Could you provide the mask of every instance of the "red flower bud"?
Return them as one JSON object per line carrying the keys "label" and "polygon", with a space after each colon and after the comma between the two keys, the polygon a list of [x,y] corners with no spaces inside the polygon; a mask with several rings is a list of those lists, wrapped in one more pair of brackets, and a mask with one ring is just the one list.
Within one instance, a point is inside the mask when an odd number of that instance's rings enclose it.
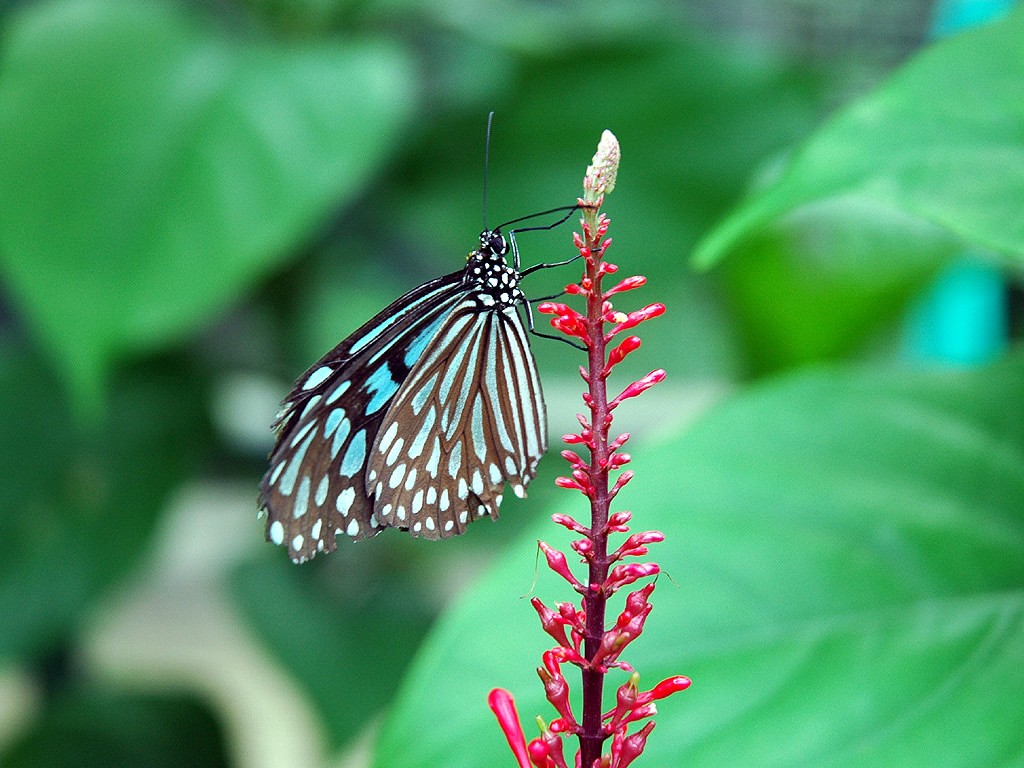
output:
{"label": "red flower bud", "polygon": [[547,699],[551,703],[562,718],[568,723],[575,725],[576,722],[572,713],[569,698],[569,687],[564,677],[559,673],[554,673],[542,666],[537,668],[538,675],[543,682]]}
{"label": "red flower bud", "polygon": [[649,721],[640,730],[633,734],[621,737],[616,745],[613,741],[613,764],[615,768],[626,768],[644,751],[647,738],[655,726],[654,721]]}
{"label": "red flower bud", "polygon": [[613,407],[625,400],[637,396],[648,389],[664,380],[666,376],[665,370],[657,369],[639,380],[634,382],[626,387],[621,393],[610,402]]}
{"label": "red flower bud", "polygon": [[551,516],[552,521],[570,530],[585,536],[590,536],[590,529],[583,526],[570,516],[560,513],[556,513]]}
{"label": "red flower bud", "polygon": [[593,547],[593,542],[588,538],[572,541],[570,545],[574,551],[575,551],[583,557],[589,560]]}
{"label": "red flower bud", "polygon": [[623,533],[629,530],[627,525],[631,519],[632,514],[628,511],[621,511],[610,515],[607,528],[609,532],[616,532]]}
{"label": "red flower bud", "polygon": [[647,544],[664,541],[664,534],[659,531],[647,531],[629,536],[623,544],[612,554],[612,562],[628,557],[635,557],[647,554]]}
{"label": "red flower bud", "polygon": [[613,349],[609,354],[607,363],[602,372],[602,376],[606,378],[611,373],[612,369],[626,358],[629,354],[638,349],[641,345],[641,339],[636,336],[628,336]]}
{"label": "red flower bud", "polygon": [[623,445],[630,439],[631,436],[629,432],[621,434],[610,443],[609,448],[611,451],[615,451]]}
{"label": "red flower bud", "polygon": [[556,768],[556,765],[550,757],[548,745],[541,738],[535,738],[528,745],[529,758],[535,768]]}
{"label": "red flower bud", "polygon": [[654,303],[643,308],[629,313],[623,321],[622,321],[606,335],[606,340],[609,340],[616,335],[621,332],[648,320],[661,315],[665,312],[665,305],[658,303]]}
{"label": "red flower bud", "polygon": [[610,469],[615,470],[628,463],[631,461],[631,456],[627,453],[612,453],[609,457],[607,465]]}
{"label": "red flower bud", "polygon": [[494,713],[520,768],[530,768],[530,761],[524,734],[521,726],[512,695],[504,689],[497,688],[492,690],[488,696],[488,705]]}
{"label": "red flower bud", "polygon": [[689,688],[692,683],[690,679],[684,676],[675,676],[666,679],[658,683],[651,691],[651,698],[655,700],[665,698],[675,693]]}
{"label": "red flower bud", "polygon": [[609,499],[613,499],[624,486],[634,478],[634,472],[627,470],[622,473],[617,479],[609,493]]}
{"label": "red flower bud", "polygon": [[545,606],[538,597],[534,597],[531,601],[531,603],[539,615],[543,629],[548,634],[557,642],[561,645],[569,646],[569,642],[564,630],[564,623],[559,614]]}
{"label": "red flower bud", "polygon": [[606,299],[614,294],[638,288],[642,286],[646,283],[646,277],[642,276],[633,276],[622,280],[615,286],[605,291],[602,297]]}
{"label": "red flower bud", "polygon": [[585,461],[577,454],[574,451],[568,450],[561,451],[561,456],[575,468],[578,467],[586,467],[587,465]]}
{"label": "red flower bud", "polygon": [[550,568],[556,573],[561,576],[582,594],[586,590],[583,586],[573,575],[569,569],[565,555],[542,541],[537,543],[544,553]]}
{"label": "red flower bud", "polygon": [[[545,743],[548,749],[548,759],[552,761],[554,766],[558,768],[567,768],[563,751],[563,738],[548,727],[542,726],[540,739]],[[538,723],[542,725],[541,718],[537,717]]]}
{"label": "red flower bud", "polygon": [[610,595],[622,587],[648,576],[654,575],[660,572],[660,567],[654,563],[632,563],[624,565],[617,566],[612,569],[602,587],[605,592]]}

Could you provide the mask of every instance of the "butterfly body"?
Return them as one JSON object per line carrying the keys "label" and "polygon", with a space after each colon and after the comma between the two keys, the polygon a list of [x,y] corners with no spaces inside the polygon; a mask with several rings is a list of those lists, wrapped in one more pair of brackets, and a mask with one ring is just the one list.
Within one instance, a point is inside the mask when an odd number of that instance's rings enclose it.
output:
{"label": "butterfly body", "polygon": [[518,307],[525,302],[517,266],[507,264],[508,244],[499,231],[485,230],[463,270],[427,282],[399,298],[330,351],[301,376],[283,404],[275,426],[277,441],[260,488],[262,509],[267,512],[267,539],[286,546],[298,563],[335,547],[341,534],[360,540],[392,526],[426,538],[444,538],[461,533],[472,520],[486,515],[496,519],[506,482],[521,496],[546,448],[546,416],[539,379]]}

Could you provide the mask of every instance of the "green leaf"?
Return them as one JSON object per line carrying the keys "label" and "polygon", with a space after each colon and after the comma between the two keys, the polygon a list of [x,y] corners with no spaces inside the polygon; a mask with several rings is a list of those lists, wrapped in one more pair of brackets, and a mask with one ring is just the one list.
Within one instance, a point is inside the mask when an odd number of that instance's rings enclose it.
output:
{"label": "green leaf", "polygon": [[[399,575],[403,568],[402,562],[387,562],[386,554],[395,550],[378,547],[376,552],[348,549],[326,564],[319,560],[303,568],[294,567],[275,547],[272,557],[243,565],[233,574],[231,584],[236,600],[259,637],[305,689],[324,721],[334,746],[341,746],[358,736],[371,718],[378,716],[391,697],[430,621],[422,594]],[[384,553],[385,562],[374,561]]]}
{"label": "green leaf", "polygon": [[195,374],[177,362],[168,370],[154,366],[120,375],[113,384],[113,405],[103,422],[88,430],[77,425],[55,379],[43,367],[8,347],[0,347],[0,389],[14,406],[5,420],[5,437],[0,443],[0,465],[11,468],[0,488],[0,539],[11,543],[0,564],[0,662],[36,657],[65,642],[103,593],[138,562],[170,493],[195,466],[210,440]]}
{"label": "green leaf", "polygon": [[[1024,360],[1018,358],[995,368],[972,372],[842,371],[822,369],[779,380],[724,402],[673,442],[656,447],[632,446],[637,477],[618,501],[635,512],[635,530],[662,529],[667,539],[650,554],[670,577],[659,580],[645,632],[624,657],[639,670],[643,689],[674,673],[693,677],[693,688],[661,703],[644,759],[650,765],[725,766],[1018,766],[1024,728],[1024,710],[1014,705],[1024,684],[1024,416],[1012,405],[1024,397]],[[391,767],[509,765],[512,759],[484,699],[496,685],[513,691],[529,738],[533,716],[554,717],[533,671],[550,642],[522,595],[532,588],[537,537],[568,550],[565,532],[548,522],[511,544],[503,561],[439,623],[419,655],[381,734],[375,765]],[[534,592],[549,604],[574,598],[568,587],[544,572]],[[557,510],[583,514],[567,496]],[[569,670],[573,695],[579,696],[578,675]],[[625,673],[612,673],[609,687],[620,685]]]}
{"label": "green leaf", "polygon": [[222,729],[207,707],[188,698],[165,696],[141,696],[89,688],[76,688],[52,700],[36,723],[5,750],[1,760],[5,768],[109,768],[225,768],[229,765]]}
{"label": "green leaf", "polygon": [[[955,244],[929,227],[914,226],[918,222],[890,211],[847,198],[804,207],[787,222],[787,228],[773,227],[746,240],[743,258],[724,261],[718,273],[743,342],[750,374],[761,375],[804,364],[868,353],[891,339],[892,329],[905,315],[906,305],[934,275],[939,265],[955,251]],[[828,236],[824,238],[820,222],[828,220]]]}
{"label": "green leaf", "polygon": [[137,1],[66,0],[26,8],[9,21],[0,68],[0,257],[0,264],[15,299],[81,403],[94,406],[101,400],[103,380],[113,359],[123,353],[156,348],[198,327],[270,269],[284,261],[339,204],[355,193],[388,155],[411,108],[411,66],[401,51],[386,42],[276,43],[244,36],[233,37],[176,6]]}
{"label": "green leaf", "polygon": [[775,179],[754,193],[703,239],[694,252],[695,264],[710,267],[756,230],[808,203],[850,195],[915,216],[970,244],[1019,257],[1024,254],[1024,218],[1019,215],[1024,192],[1024,81],[1024,9],[1018,9],[1003,20],[945,41],[920,53],[879,88],[838,114],[804,144]]}

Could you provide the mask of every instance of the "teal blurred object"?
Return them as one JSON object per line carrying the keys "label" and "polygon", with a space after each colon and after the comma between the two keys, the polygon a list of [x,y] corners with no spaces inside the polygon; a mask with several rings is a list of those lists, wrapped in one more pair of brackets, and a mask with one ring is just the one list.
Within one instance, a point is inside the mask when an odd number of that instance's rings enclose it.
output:
{"label": "teal blurred object", "polygon": [[988,21],[992,21],[1003,16],[1011,10],[1015,4],[1014,0],[941,0],[936,6],[931,31],[932,38],[939,38]]}
{"label": "teal blurred object", "polygon": [[[908,321],[907,338],[910,355],[916,359],[965,365],[983,364],[999,356],[1007,347],[1007,312],[1005,290],[1000,270],[977,256],[966,254],[963,259],[950,265],[915,305]],[[932,38],[940,38],[978,24],[993,20],[1009,12],[1014,5],[1013,0],[945,0],[937,4],[931,30]]]}
{"label": "teal blurred object", "polygon": [[907,331],[910,354],[916,359],[966,365],[982,364],[999,356],[1007,345],[1007,330],[1005,288],[1001,274],[997,267],[982,261],[980,257],[965,256],[946,268],[911,310]]}

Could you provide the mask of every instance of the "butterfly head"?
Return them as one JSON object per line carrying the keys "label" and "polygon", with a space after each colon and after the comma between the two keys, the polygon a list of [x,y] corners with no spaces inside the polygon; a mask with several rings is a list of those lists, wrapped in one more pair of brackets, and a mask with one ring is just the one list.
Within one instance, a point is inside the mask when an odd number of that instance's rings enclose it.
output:
{"label": "butterfly head", "polygon": [[479,249],[481,253],[504,258],[508,251],[508,244],[500,230],[485,230],[480,234],[479,241]]}

